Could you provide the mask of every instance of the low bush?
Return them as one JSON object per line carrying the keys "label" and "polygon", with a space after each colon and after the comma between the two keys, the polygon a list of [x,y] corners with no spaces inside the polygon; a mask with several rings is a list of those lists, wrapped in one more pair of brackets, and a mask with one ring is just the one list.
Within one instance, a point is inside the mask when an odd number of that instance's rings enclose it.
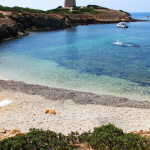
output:
{"label": "low bush", "polygon": [[18,16],[22,16],[20,14],[16,13],[14,13],[14,15]]}
{"label": "low bush", "polygon": [[103,13],[103,12],[92,10],[94,11],[90,11],[91,14],[96,14]]}
{"label": "low bush", "polygon": [[17,150],[21,149],[26,150],[36,150],[38,149],[45,150],[52,149],[50,150],[63,149],[70,149],[73,147],[68,143],[70,142],[67,137],[61,134],[57,134],[54,132],[48,130],[48,131],[39,130],[35,129],[31,129],[30,132],[25,135],[21,136],[16,136],[11,138],[5,139],[4,140],[0,142],[0,150]]}
{"label": "low bush", "polygon": [[25,11],[33,13],[48,13],[46,14],[52,13],[67,14],[83,14],[85,12],[90,12],[92,14],[98,14],[102,12],[94,10],[94,9],[98,9],[102,8],[100,9],[104,8],[96,5],[89,5],[86,7],[81,8],[79,7],[74,7],[72,12],[71,10],[70,12],[70,9],[64,8],[62,8],[62,6],[57,7],[56,9],[53,9],[45,11],[36,9],[26,8],[16,6],[12,7],[8,7],[0,6],[0,10],[3,11],[9,11],[18,12]]}
{"label": "low bush", "polygon": [[73,11],[69,14],[83,14],[83,12],[79,11]]}
{"label": "low bush", "polygon": [[65,14],[69,14],[70,13],[70,9],[64,8],[60,9],[62,8],[55,8],[57,9],[47,10],[46,13],[56,13]]}
{"label": "low bush", "polygon": [[35,13],[43,13],[46,11],[35,9],[25,8],[16,6],[12,7],[8,7],[0,6],[0,10],[3,11],[11,11],[18,12],[25,11]]}
{"label": "low bush", "polygon": [[107,9],[109,8],[99,6],[97,5],[87,5],[87,8],[100,9]]}
{"label": "low bush", "polygon": [[127,134],[125,133],[120,129],[111,124],[106,125],[96,128],[95,127],[93,132],[85,132],[79,135],[79,133],[77,132],[72,132],[67,136],[65,136],[60,133],[58,134],[54,132],[50,131],[46,131],[35,129],[30,129],[30,132],[25,135],[12,137],[4,140],[0,141],[0,150],[22,150],[20,149],[27,150],[50,150],[59,150],[57,149],[64,150],[68,150],[76,148],[77,143],[88,143],[93,149],[98,150],[110,149],[111,150],[141,150],[146,150],[150,149],[150,140],[148,139],[132,133]]}
{"label": "low bush", "polygon": [[73,7],[72,11],[73,10],[80,10],[80,7]]}

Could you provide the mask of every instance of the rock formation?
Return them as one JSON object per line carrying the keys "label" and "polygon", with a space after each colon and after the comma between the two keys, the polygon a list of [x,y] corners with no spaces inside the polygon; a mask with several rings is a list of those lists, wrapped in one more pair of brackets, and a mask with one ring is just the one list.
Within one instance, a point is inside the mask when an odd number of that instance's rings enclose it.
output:
{"label": "rock formation", "polygon": [[[101,9],[101,8],[93,10],[100,13],[94,14],[90,12],[84,12],[80,14],[60,13],[56,12],[48,13],[36,13],[24,11],[0,11],[1,16],[0,17],[0,41],[6,39],[8,39],[25,35],[28,33],[27,30],[46,30],[59,29],[63,29],[68,27],[75,26],[81,24],[88,24],[109,23],[115,23],[124,21],[126,22],[137,21],[134,19],[132,19],[129,13],[122,11],[115,10],[109,9]],[[71,4],[75,4],[75,0],[74,1],[70,0],[65,0],[67,6],[71,6]]]}
{"label": "rock formation", "polygon": [[76,1],[74,0],[65,0],[65,4],[64,7],[76,7]]}

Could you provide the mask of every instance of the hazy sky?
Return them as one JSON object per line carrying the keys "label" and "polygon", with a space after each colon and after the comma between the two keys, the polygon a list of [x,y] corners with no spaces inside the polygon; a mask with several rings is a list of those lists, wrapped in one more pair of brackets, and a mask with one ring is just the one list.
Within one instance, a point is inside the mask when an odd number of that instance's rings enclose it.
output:
{"label": "hazy sky", "polygon": [[[150,0],[76,0],[77,6],[85,6],[89,4],[92,4],[101,6],[113,9],[119,10],[123,10],[129,12],[150,12]],[[0,0],[0,5],[13,7],[14,6],[26,7],[38,9],[45,10],[56,8],[58,6],[64,6],[64,0]]]}

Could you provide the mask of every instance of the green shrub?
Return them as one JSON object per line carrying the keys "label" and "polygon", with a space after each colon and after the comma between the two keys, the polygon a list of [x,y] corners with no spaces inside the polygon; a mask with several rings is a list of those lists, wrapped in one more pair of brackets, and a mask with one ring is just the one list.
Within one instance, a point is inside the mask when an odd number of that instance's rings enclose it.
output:
{"label": "green shrub", "polygon": [[48,130],[48,131],[39,130],[35,129],[31,129],[29,133],[25,135],[21,136],[11,137],[13,138],[4,139],[4,140],[0,142],[0,150],[17,150],[21,149],[26,150],[37,150],[41,149],[42,150],[46,150],[50,149],[53,150],[60,149],[67,150],[72,149],[72,147],[69,143],[69,141],[66,136],[65,136],[61,134],[57,134],[54,132]]}
{"label": "green shrub", "polygon": [[28,12],[37,13],[45,13],[45,11],[36,9],[25,8],[21,9]]}
{"label": "green shrub", "polygon": [[87,5],[87,8],[99,9],[99,6],[97,5]]}
{"label": "green shrub", "polygon": [[60,9],[62,8],[55,8],[57,9],[47,10],[46,13],[56,13],[65,14],[69,14],[70,13],[70,9],[64,8]]}
{"label": "green shrub", "polygon": [[87,5],[87,8],[100,9],[107,9],[109,8],[99,6],[97,5]]}
{"label": "green shrub", "polygon": [[89,130],[89,132],[85,132],[80,135],[79,136],[78,138],[79,142],[85,143],[84,142],[90,143],[90,142],[92,138],[92,134]]}
{"label": "green shrub", "polygon": [[[130,150],[141,149],[145,150],[150,149],[150,142],[148,139],[140,137],[139,135],[129,134],[124,134],[122,130],[115,127],[114,125],[110,124],[98,128],[94,128],[94,130],[92,134],[84,133],[79,136],[80,141],[85,142],[88,142],[91,146],[93,148],[97,150],[98,149],[102,150],[108,148],[112,150],[117,150],[122,149],[120,150],[125,150],[129,149]],[[84,141],[83,140],[84,138]]]}
{"label": "green shrub", "polygon": [[20,14],[16,13],[14,13],[14,15],[18,16],[22,16]]}
{"label": "green shrub", "polygon": [[63,6],[59,6],[55,9],[61,9],[62,7]]}
{"label": "green shrub", "polygon": [[82,7],[84,8],[80,8],[80,11],[85,12],[89,12],[93,10],[93,9],[86,7]]}
{"label": "green shrub", "polygon": [[89,12],[92,14],[98,14],[103,12],[97,11],[93,11],[95,10]]}
{"label": "green shrub", "polygon": [[149,139],[138,136],[140,135],[131,134],[133,133],[128,134],[124,133],[123,132],[122,130],[117,128],[113,125],[109,124],[107,125],[96,128],[94,128],[94,130],[91,134],[90,130],[89,132],[85,132],[79,135],[79,133],[77,132],[72,132],[67,136],[65,136],[60,133],[58,134],[54,132],[50,131],[46,131],[35,129],[30,129],[30,132],[25,135],[12,137],[4,140],[0,141],[0,150],[22,150],[20,149],[27,150],[31,150],[29,149],[36,150],[49,150],[47,149],[54,150],[60,149],[63,150],[67,150],[74,149],[77,142],[84,143],[88,143],[93,149],[98,150],[110,149],[111,150],[146,150],[150,149],[150,143]]}
{"label": "green shrub", "polygon": [[0,10],[3,11],[11,11],[11,8],[10,7],[6,7],[0,6]]}
{"label": "green shrub", "polygon": [[79,11],[73,11],[69,14],[83,14],[83,12]]}
{"label": "green shrub", "polygon": [[18,12],[25,11],[33,13],[52,13],[67,14],[83,14],[84,12],[88,12],[92,14],[97,14],[101,12],[93,10],[96,9],[103,9],[101,8],[105,9],[104,8],[96,5],[89,5],[86,7],[81,8],[79,7],[73,7],[73,11],[71,12],[70,13],[70,9],[64,8],[61,7],[63,6],[59,6],[55,9],[53,9],[45,11],[36,9],[26,8],[16,6],[12,7],[8,7],[0,6],[0,10],[3,11],[11,11]]}
{"label": "green shrub", "polygon": [[80,10],[80,7],[73,7],[72,11],[73,10]]}
{"label": "green shrub", "polygon": [[0,6],[0,10],[3,11],[13,11],[17,12],[26,11],[34,13],[43,13],[46,11],[35,9],[25,8],[16,6],[12,7],[8,7]]}

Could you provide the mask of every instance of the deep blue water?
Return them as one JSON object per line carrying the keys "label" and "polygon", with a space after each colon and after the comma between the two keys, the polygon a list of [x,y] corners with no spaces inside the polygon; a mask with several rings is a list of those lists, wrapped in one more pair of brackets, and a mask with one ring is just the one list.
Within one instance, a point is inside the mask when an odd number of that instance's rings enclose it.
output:
{"label": "deep blue water", "polygon": [[[101,94],[112,94],[138,100],[150,100],[150,44],[149,40],[150,32],[150,22],[134,22],[126,24],[130,27],[126,29],[117,28],[115,24],[103,24],[97,25],[79,26],[63,30],[43,32],[36,32],[27,37],[5,42],[0,44],[0,76],[6,78],[29,83],[45,85],[55,87],[85,91]],[[142,19],[150,19],[143,16],[150,16],[150,13],[132,13],[132,17]],[[139,46],[140,47],[126,46],[119,46],[112,43],[118,41],[131,45]]]}

